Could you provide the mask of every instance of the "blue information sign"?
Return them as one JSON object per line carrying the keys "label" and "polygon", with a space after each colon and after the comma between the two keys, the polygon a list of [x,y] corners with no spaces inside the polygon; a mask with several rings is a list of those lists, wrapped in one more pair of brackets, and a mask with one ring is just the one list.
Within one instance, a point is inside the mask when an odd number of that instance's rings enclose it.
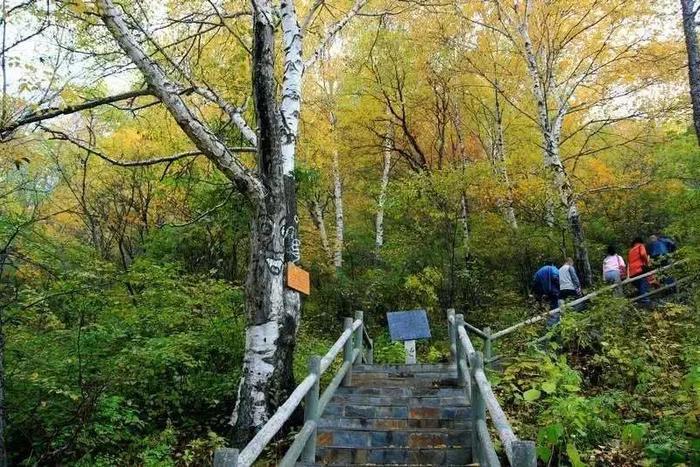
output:
{"label": "blue information sign", "polygon": [[387,318],[391,339],[394,341],[406,341],[420,339],[430,338],[431,334],[425,309],[418,309],[405,311],[387,312]]}

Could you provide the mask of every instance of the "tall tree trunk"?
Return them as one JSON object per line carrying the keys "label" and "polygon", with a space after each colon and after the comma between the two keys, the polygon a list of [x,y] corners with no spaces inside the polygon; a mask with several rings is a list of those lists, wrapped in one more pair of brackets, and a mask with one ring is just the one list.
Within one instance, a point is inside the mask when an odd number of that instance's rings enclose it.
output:
{"label": "tall tree trunk", "polygon": [[495,174],[506,190],[505,198],[500,202],[504,217],[509,226],[514,229],[518,228],[517,219],[515,215],[513,195],[513,187],[508,172],[505,155],[505,145],[502,116],[503,112],[500,103],[498,87],[498,79],[494,88],[495,98],[494,142],[492,152],[492,162]]}
{"label": "tall tree trunk", "polygon": [[333,253],[330,247],[325,222],[323,211],[320,203],[317,199],[313,199],[309,208],[311,218],[319,233],[322,249],[331,261],[333,260]]}
{"label": "tall tree trunk", "polygon": [[[544,164],[551,172],[555,189],[567,214],[567,219],[573,239],[575,256],[578,264],[582,270],[583,283],[588,285],[592,283],[593,275],[576,197],[568,175],[561,159],[560,152],[560,144],[563,121],[568,105],[562,101],[550,119],[547,97],[544,87],[545,80],[541,76],[529,34],[528,24],[529,18],[529,1],[525,1],[525,17],[520,25],[519,29],[523,42],[526,65],[532,81],[532,90],[536,101],[538,122],[542,133]],[[550,95],[557,90],[549,90]],[[547,212],[546,217],[554,215]],[[546,74],[552,74],[550,69]],[[548,212],[550,202],[547,202]]]}
{"label": "tall tree trunk", "polygon": [[382,173],[380,183],[380,189],[377,204],[377,210],[375,218],[375,253],[377,257],[384,243],[384,215],[391,165],[391,159],[393,143],[393,133],[394,131],[393,124],[389,121],[386,136],[383,142],[383,158]]}
{"label": "tall tree trunk", "polygon": [[[247,442],[262,426],[280,403],[284,401],[294,388],[293,355],[299,320],[300,300],[298,293],[285,287],[284,278],[285,262],[296,263],[300,258],[294,175],[294,146],[298,121],[292,118],[281,124],[281,115],[298,115],[299,93],[285,83],[279,110],[276,103],[274,63],[274,22],[270,3],[263,1],[254,3],[253,83],[254,87],[254,100],[260,131],[258,142],[258,168],[268,188],[264,201],[258,204],[251,226],[251,246],[246,289],[246,309],[248,317],[243,372],[238,391],[238,396],[231,422],[234,426],[234,442],[241,445]],[[301,39],[285,32],[294,26],[284,25],[286,50],[300,46],[296,41]],[[282,10],[282,22],[290,21],[290,14],[294,16],[293,5],[285,4]],[[286,55],[285,68],[304,66],[299,54],[298,61]],[[301,69],[296,77],[301,80]]]}
{"label": "tall tree trunk", "polygon": [[680,0],[682,8],[683,27],[685,39],[688,62],[688,71],[690,92],[693,114],[693,122],[698,144],[700,144],[700,58],[698,50],[697,34],[695,22],[695,0]]}
{"label": "tall tree trunk", "polygon": [[463,191],[461,194],[461,198],[460,200],[461,204],[460,211],[459,220],[461,224],[463,233],[463,237],[462,239],[465,258],[468,260],[470,256],[470,232],[468,218],[468,203],[467,194]]}
{"label": "tall tree trunk", "polygon": [[585,237],[578,207],[576,197],[565,169],[561,161],[559,154],[559,146],[558,142],[552,142],[547,146],[551,149],[550,162],[549,167],[553,174],[555,186],[558,192],[562,206],[565,208],[567,215],[567,220],[573,239],[574,252],[576,263],[579,267],[582,274],[582,279],[584,284],[589,285],[593,283],[593,274],[590,262],[588,249],[585,241]]}
{"label": "tall tree trunk", "polygon": [[4,310],[0,304],[0,467],[4,467],[8,466],[6,440],[6,423],[5,382],[4,353],[5,347],[4,322],[5,315]]}
{"label": "tall tree trunk", "polygon": [[342,181],[340,173],[339,160],[339,155],[338,150],[334,148],[333,153],[333,188],[335,211],[335,230],[336,234],[334,252],[334,266],[338,269],[342,268],[343,260],[344,238],[344,222],[343,199],[343,194]]}

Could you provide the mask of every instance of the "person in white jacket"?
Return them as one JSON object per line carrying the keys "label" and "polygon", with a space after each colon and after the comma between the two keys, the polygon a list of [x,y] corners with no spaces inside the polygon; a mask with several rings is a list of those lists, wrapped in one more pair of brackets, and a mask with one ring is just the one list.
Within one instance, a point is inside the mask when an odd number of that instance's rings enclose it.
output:
{"label": "person in white jacket", "polygon": [[568,257],[563,265],[559,269],[560,295],[561,300],[571,297],[579,297],[581,293],[581,285],[574,266],[574,261],[572,258]]}
{"label": "person in white jacket", "polygon": [[[621,281],[626,278],[627,272],[626,264],[623,258],[618,254],[614,246],[611,245],[607,247],[607,254],[603,262],[603,278],[606,283],[613,284],[620,284]],[[617,287],[614,292],[619,295],[623,294],[622,287]]]}

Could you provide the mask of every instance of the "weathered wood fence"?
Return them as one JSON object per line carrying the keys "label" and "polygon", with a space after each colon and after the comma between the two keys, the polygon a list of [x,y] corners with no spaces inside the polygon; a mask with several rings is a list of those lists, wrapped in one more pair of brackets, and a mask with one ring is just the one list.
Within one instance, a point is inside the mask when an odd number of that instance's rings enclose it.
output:
{"label": "weathered wood fence", "polygon": [[[311,356],[309,363],[309,373],[244,449],[221,448],[214,453],[214,467],[248,467],[254,463],[274,437],[282,428],[300,404],[304,401],[304,424],[296,436],[292,444],[278,465],[282,467],[294,466],[299,459],[305,462],[315,462],[317,423],[326,406],[340,385],[350,385],[352,380],[352,367],[358,359],[368,364],[372,364],[373,342],[365,330],[363,311],[357,311],[354,318],[344,318],[344,331],[323,357]],[[343,363],[321,395],[320,384],[322,375],[328,370],[341,351],[343,352]]]}
{"label": "weathered wood fence", "polygon": [[451,309],[447,311],[448,331],[452,359],[456,364],[459,384],[464,387],[468,399],[471,403],[472,417],[472,450],[473,462],[485,467],[497,467],[501,465],[492,441],[487,422],[487,412],[504,449],[509,465],[516,467],[536,467],[535,443],[531,441],[521,440],[516,436],[492,389],[484,371],[483,353],[474,349],[467,331],[470,327],[465,322],[462,314],[455,315],[455,310]]}

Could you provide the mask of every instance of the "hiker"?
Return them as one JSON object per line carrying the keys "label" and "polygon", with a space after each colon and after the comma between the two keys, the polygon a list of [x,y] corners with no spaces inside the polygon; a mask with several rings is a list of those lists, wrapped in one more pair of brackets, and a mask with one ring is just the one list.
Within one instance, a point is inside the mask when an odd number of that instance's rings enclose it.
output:
{"label": "hiker", "polygon": [[649,238],[648,248],[647,249],[649,256],[653,259],[658,259],[665,256],[669,254],[668,245],[666,242],[662,241],[655,235],[651,235]]}
{"label": "hiker", "polygon": [[670,254],[674,253],[677,249],[677,245],[675,241],[671,238],[663,234],[659,236],[659,241],[660,241],[664,243],[669,254]]}
{"label": "hiker", "polygon": [[559,284],[560,288],[559,297],[563,300],[572,297],[581,297],[581,285],[574,266],[574,261],[571,257],[567,257],[564,264],[559,269]]}
{"label": "hiker", "polygon": [[[552,261],[547,261],[545,265],[538,270],[533,277],[533,293],[540,303],[545,297],[549,303],[549,309],[553,310],[559,307],[559,271]],[[559,322],[560,312],[554,315],[550,315],[547,319],[547,325],[551,326]]]}
{"label": "hiker", "polygon": [[[632,245],[628,253],[628,277],[633,278],[642,274],[648,271],[650,267],[650,259],[643,241],[639,236],[633,240]],[[648,278],[645,278],[634,281],[634,283],[638,291],[638,295],[644,295],[650,291],[650,284]],[[640,303],[647,304],[651,303],[649,297],[642,298]]]}
{"label": "hiker", "polygon": [[[620,284],[627,276],[627,271],[625,262],[622,257],[618,254],[616,248],[612,245],[607,246],[607,254],[603,261],[603,278],[606,283],[615,284]],[[618,287],[614,289],[617,295],[623,295],[622,287]]]}

